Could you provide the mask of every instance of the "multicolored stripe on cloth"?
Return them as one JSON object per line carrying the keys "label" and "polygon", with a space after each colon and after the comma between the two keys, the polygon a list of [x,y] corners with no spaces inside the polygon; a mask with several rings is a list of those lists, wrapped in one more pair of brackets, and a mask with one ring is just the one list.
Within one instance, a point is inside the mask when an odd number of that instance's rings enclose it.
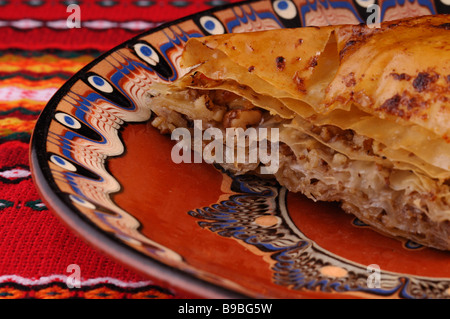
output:
{"label": "multicolored stripe on cloth", "polygon": [[52,96],[64,83],[73,74],[100,54],[95,50],[87,50],[75,52],[42,50],[37,51],[15,50],[6,50],[0,51],[0,142],[7,140],[12,140],[19,136],[21,141],[28,141],[40,112]]}
{"label": "multicolored stripe on cloth", "polygon": [[144,281],[135,283],[122,282],[114,278],[98,278],[81,282],[81,288],[69,288],[67,284],[68,276],[58,276],[44,277],[37,280],[30,280],[22,277],[14,276],[0,276],[0,299],[99,299],[170,299],[174,296],[160,288],[160,287]]}

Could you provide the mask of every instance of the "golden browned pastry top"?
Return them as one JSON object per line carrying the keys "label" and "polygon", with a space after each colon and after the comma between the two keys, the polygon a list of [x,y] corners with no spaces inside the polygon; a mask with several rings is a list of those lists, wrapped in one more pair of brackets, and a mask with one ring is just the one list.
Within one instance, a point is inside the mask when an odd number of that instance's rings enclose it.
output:
{"label": "golden browned pastry top", "polygon": [[[193,68],[209,79],[235,83],[234,92],[243,95],[256,105],[286,118],[299,116],[316,125],[332,124],[344,129],[350,129],[364,136],[370,137],[386,146],[386,155],[396,162],[404,162],[415,166],[434,178],[446,179],[450,177],[450,21],[449,15],[436,15],[385,22],[378,28],[371,28],[365,25],[348,25],[275,30],[238,34],[230,34],[193,39],[188,42],[183,58],[183,66]],[[276,100],[276,103],[266,103],[267,99]]]}

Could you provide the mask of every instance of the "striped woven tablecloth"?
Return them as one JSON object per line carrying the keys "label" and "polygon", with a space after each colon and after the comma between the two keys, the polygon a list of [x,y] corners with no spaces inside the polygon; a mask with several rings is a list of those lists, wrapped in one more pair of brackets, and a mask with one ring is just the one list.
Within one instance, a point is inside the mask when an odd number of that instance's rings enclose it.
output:
{"label": "striped woven tablecloth", "polygon": [[[31,179],[28,156],[30,137],[39,114],[51,97],[66,80],[85,65],[103,52],[146,30],[165,22],[228,2],[224,1],[112,1],[74,1],[26,0],[22,1],[0,1],[0,235],[0,299],[51,298],[182,298],[187,296],[158,285],[156,280],[145,278],[110,259],[88,245],[69,230],[44,205],[35,188]],[[68,10],[68,4],[78,2],[80,10],[80,28],[68,28],[67,22],[72,11]],[[69,288],[67,280],[72,272],[72,264],[81,268],[81,288]]]}

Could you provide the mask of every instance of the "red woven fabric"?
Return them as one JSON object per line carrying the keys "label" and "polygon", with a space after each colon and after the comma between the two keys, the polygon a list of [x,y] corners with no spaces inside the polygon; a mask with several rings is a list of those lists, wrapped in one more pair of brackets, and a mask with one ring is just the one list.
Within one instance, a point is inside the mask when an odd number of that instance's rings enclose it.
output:
{"label": "red woven fabric", "polygon": [[[39,113],[52,93],[80,68],[101,53],[144,31],[143,26],[152,26],[212,7],[207,1],[151,1],[152,5],[140,7],[135,4],[140,1],[81,1],[81,14],[82,28],[69,30],[61,28],[70,14],[62,1],[33,1],[35,6],[29,5],[30,1],[6,1],[0,3],[0,227],[0,299],[6,298],[182,298],[187,296],[178,291],[170,290],[160,284],[159,278],[143,277],[99,252],[72,233],[43,203],[31,179],[29,164],[29,144],[31,132]],[[66,284],[67,277],[72,273],[68,267],[73,264],[79,266],[83,287],[71,289]]]}
{"label": "red woven fabric", "polygon": [[[35,7],[26,5],[27,1],[13,1],[6,5],[0,7],[0,19],[8,23],[12,28],[2,28],[1,34],[0,49],[17,48],[31,50],[39,50],[51,48],[57,48],[70,50],[89,49],[107,50],[143,31],[120,27],[125,23],[131,21],[140,21],[157,25],[204,10],[212,8],[214,3],[225,3],[237,1],[170,1],[166,0],[154,1],[142,1],[153,4],[146,6],[138,6],[139,1],[130,0],[118,2],[111,6],[101,5],[102,1],[80,1],[79,9],[82,27],[63,31],[59,29],[70,17],[73,12],[61,1],[48,1],[42,1],[43,4]],[[114,22],[114,27],[102,30],[86,27],[91,22],[100,20]],[[28,25],[36,24],[35,28],[25,27],[29,18]]]}
{"label": "red woven fabric", "polygon": [[[10,179],[11,183],[3,182],[0,187],[3,203],[11,203],[4,206],[0,214],[0,231],[3,239],[0,243],[0,274],[14,274],[26,278],[36,278],[58,274],[70,274],[66,268],[71,264],[79,264],[83,275],[84,279],[111,276],[119,279],[136,281],[144,279],[103,256],[76,237],[50,212],[39,205],[41,201],[30,177],[23,177],[19,183],[18,179]],[[0,145],[0,166],[4,168],[28,168],[28,144],[17,141],[12,141]]]}

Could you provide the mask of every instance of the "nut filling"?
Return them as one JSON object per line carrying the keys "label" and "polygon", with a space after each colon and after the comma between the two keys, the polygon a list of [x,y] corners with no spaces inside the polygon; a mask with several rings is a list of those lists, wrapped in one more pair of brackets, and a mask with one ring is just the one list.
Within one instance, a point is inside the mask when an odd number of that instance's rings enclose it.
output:
{"label": "nut filling", "polygon": [[[151,85],[148,104],[153,112],[152,125],[167,134],[179,127],[197,129],[197,120],[201,120],[203,131],[212,127],[216,131],[276,129],[266,140],[279,142],[265,154],[278,155],[276,171],[269,171],[279,183],[291,191],[303,193],[313,200],[338,201],[346,212],[351,213],[380,232],[444,250],[450,250],[450,43],[447,25],[449,17],[443,14],[408,18],[383,22],[376,29],[365,25],[332,25],[302,28],[287,28],[257,32],[230,33],[189,39],[179,60],[186,73],[172,83]],[[236,174],[263,172],[269,166],[263,155],[258,162],[233,161],[232,156],[223,167]],[[238,143],[234,147],[251,154],[252,149]],[[259,141],[258,152],[264,150],[264,145]],[[234,148],[231,142],[227,150]]]}
{"label": "nut filling", "polygon": [[[427,220],[428,211],[446,209],[446,195],[449,191],[449,180],[439,185],[438,181],[387,165],[382,166],[373,161],[353,159],[329,146],[334,143],[355,150],[363,151],[365,155],[386,160],[378,154],[383,147],[371,139],[357,134],[351,130],[344,130],[332,125],[305,125],[304,130],[292,129],[291,121],[274,116],[267,111],[256,107],[244,98],[233,93],[222,90],[203,90],[187,89],[166,94],[153,92],[149,97],[149,105],[153,112],[151,125],[166,134],[178,127],[192,127],[192,120],[203,119],[204,128],[213,127],[223,130],[231,127],[240,128],[274,126],[280,128],[279,169],[273,176],[280,184],[293,192],[301,192],[314,201],[339,201],[344,211],[353,214],[363,221],[378,228],[381,224],[385,234],[395,236],[404,235],[414,239],[419,243],[425,240],[440,249],[449,249],[449,242],[441,240],[450,236],[450,223],[438,223]],[[256,173],[261,163],[236,163],[219,163],[223,168],[235,174]],[[412,181],[425,178],[428,184],[439,191],[431,193],[426,189],[411,187],[411,184],[400,184],[395,180],[396,175],[408,176]],[[423,238],[432,233],[436,234],[431,238]],[[430,195],[434,199],[429,201]]]}

